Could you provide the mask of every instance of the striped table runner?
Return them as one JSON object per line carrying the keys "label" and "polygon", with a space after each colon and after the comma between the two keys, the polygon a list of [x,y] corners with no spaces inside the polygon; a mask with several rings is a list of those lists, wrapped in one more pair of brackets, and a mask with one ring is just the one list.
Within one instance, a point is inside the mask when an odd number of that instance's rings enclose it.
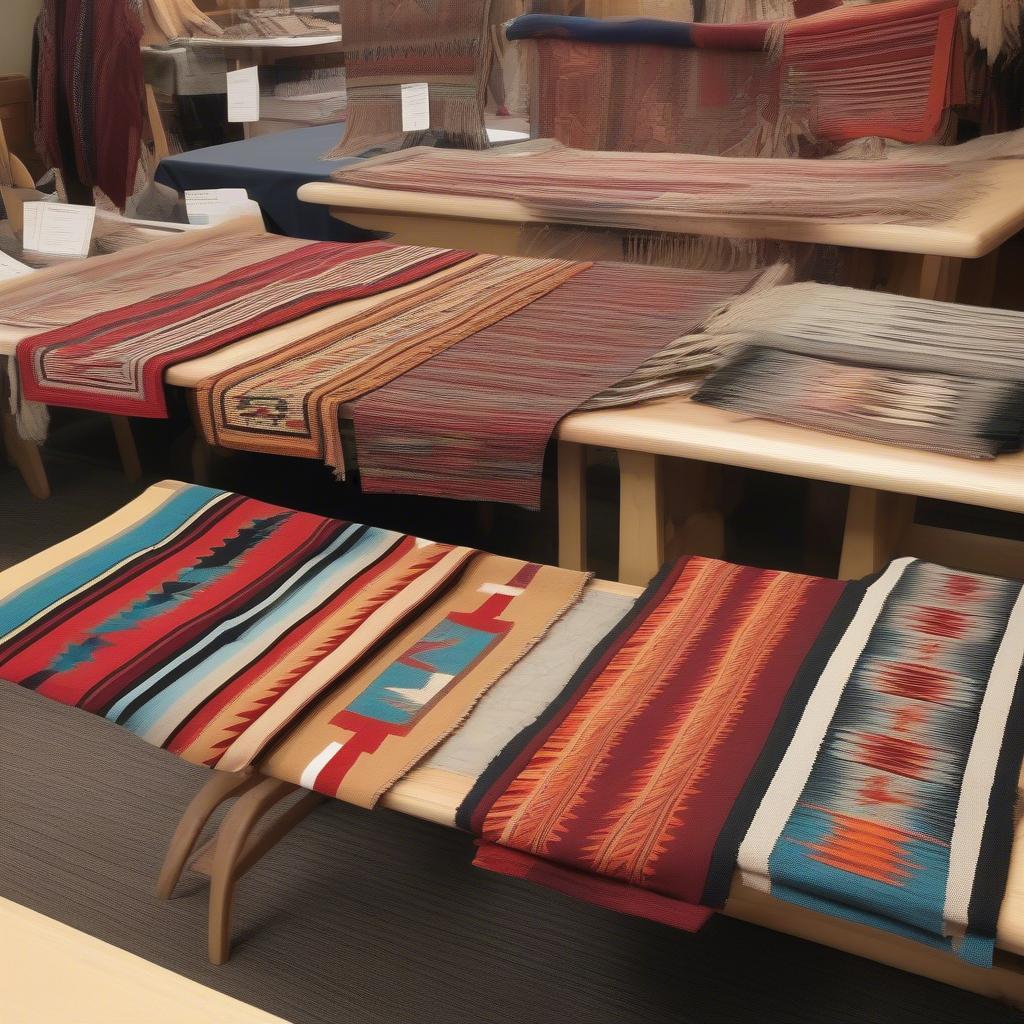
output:
{"label": "striped table runner", "polygon": [[674,269],[601,263],[589,268],[523,309],[482,330],[353,404],[353,417],[363,489],[373,492],[415,493],[475,500],[497,500],[539,508],[544,451],[558,421],[592,396],[628,376],[638,365],[679,337],[694,333],[716,307],[752,286],[758,278],[758,272],[706,273]]}
{"label": "striped table runner", "polygon": [[[469,252],[392,246],[378,241],[351,245],[283,240],[277,254],[219,274],[208,271],[193,284],[157,294],[143,300],[95,314],[20,342],[16,354],[23,394],[32,401],[122,415],[163,418],[167,414],[162,375],[169,366],[209,352],[237,340],[339,302],[368,296],[408,284],[467,259]],[[153,272],[143,264],[137,268],[137,275]]]}
{"label": "striped table runner", "polygon": [[451,272],[431,280],[400,297],[345,320],[284,348],[203,381],[197,388],[197,406],[205,436],[212,445],[324,460],[343,477],[345,468],[339,417],[343,405],[384,385],[481,330],[518,311],[587,269],[587,263],[479,255],[463,261]]}

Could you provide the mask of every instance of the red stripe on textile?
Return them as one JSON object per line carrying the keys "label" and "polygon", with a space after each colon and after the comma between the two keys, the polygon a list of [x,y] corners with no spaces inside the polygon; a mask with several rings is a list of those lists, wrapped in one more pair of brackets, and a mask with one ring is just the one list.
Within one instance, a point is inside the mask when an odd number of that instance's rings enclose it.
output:
{"label": "red stripe on textile", "polygon": [[[235,341],[338,303],[366,297],[409,284],[468,259],[472,253],[452,249],[393,274],[362,284],[318,291],[189,343],[155,355],[146,360],[141,372],[142,398],[119,397],[86,388],[56,387],[39,380],[35,371],[37,353],[74,339],[73,331],[89,321],[25,339],[18,345],[17,358],[24,392],[27,398],[50,405],[86,409],[99,412],[148,418],[167,418],[166,398],[162,388],[163,375],[168,367],[208,353]],[[195,310],[178,308],[148,320],[141,334],[175,322],[179,319],[211,310],[252,290],[252,282],[248,279],[223,294],[200,301]],[[86,351],[101,355],[104,345],[124,341],[134,333],[128,326],[106,336],[102,335],[88,342]],[[355,251],[336,262],[344,263],[366,254]],[[262,284],[267,287],[287,278],[287,272]],[[123,319],[132,306],[115,312]]]}
{"label": "red stripe on textile", "polygon": [[589,874],[539,859],[528,854],[480,841],[474,861],[474,866],[511,877],[529,880],[569,896],[618,912],[651,920],[690,932],[698,931],[713,914],[712,910],[667,897],[653,891],[625,884],[616,880]]}

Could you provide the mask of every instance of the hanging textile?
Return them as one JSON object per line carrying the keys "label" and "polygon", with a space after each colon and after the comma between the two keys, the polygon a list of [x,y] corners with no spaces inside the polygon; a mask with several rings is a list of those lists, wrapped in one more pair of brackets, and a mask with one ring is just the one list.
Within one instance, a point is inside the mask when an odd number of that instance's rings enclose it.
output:
{"label": "hanging textile", "polygon": [[535,137],[552,138],[580,149],[695,153],[738,156],[796,156],[867,134],[914,142],[929,141],[939,134],[947,107],[962,96],[962,68],[952,60],[957,21],[956,0],[897,0],[882,5],[842,8],[779,22],[755,21],[738,24],[703,24],[645,19],[611,20],[534,15],[519,18],[508,27],[508,37],[531,47],[535,62],[531,132]]}
{"label": "hanging textile", "polygon": [[517,312],[467,338],[351,405],[362,488],[369,492],[412,493],[475,500],[496,500],[539,508],[544,452],[559,420],[588,399],[625,378],[646,359],[681,336],[695,333],[714,308],[758,283],[759,272],[709,273],[599,262]]}
{"label": "hanging textile", "polygon": [[[489,16],[490,0],[381,0],[342,0],[341,7],[349,103],[344,135],[325,160],[428,143],[480,149],[488,146],[483,116],[486,87],[491,65]],[[405,130],[402,85],[425,85],[428,91],[429,128]]]}
{"label": "hanging textile", "polygon": [[693,558],[664,570],[542,715],[518,735],[488,767],[458,812],[458,823],[482,836],[477,865],[542,884],[606,907],[693,930],[726,901],[737,865],[745,883],[784,900],[951,950],[967,961],[991,965],[998,912],[1009,868],[1016,789],[1024,747],[1024,598],[1021,583],[960,572],[908,559],[895,560],[881,575],[850,584]]}
{"label": "hanging textile", "polygon": [[761,348],[755,345],[744,349],[720,369],[711,374],[694,395],[694,400],[714,407],[806,427],[829,433],[971,458],[992,458],[1001,453],[1019,451],[1024,443],[1024,381],[1002,381],[847,364],[832,360]]}
{"label": "hanging textile", "polygon": [[916,164],[908,161],[739,159],[667,153],[594,152],[566,148],[551,140],[538,140],[481,153],[420,148],[376,158],[332,173],[337,182],[370,187],[515,201],[557,222],[614,227],[693,231],[693,216],[764,216],[766,210],[779,217],[811,217],[847,221],[927,223],[946,219],[961,208],[964,194],[984,189],[985,161]]}
{"label": "hanging textile", "polygon": [[197,388],[197,408],[206,439],[213,445],[324,460],[344,478],[345,465],[339,421],[344,404],[377,389],[452,346],[553,291],[571,277],[586,270],[589,264],[477,255],[458,264],[454,272],[283,348],[202,382]]}
{"label": "hanging textile", "polygon": [[[588,575],[486,554],[389,531],[292,511],[224,491],[166,482],[154,487],[110,518],[61,546],[58,566],[33,576],[31,564],[6,571],[0,598],[0,679],[104,717],[192,762],[234,772],[254,762],[286,731],[306,721],[273,756],[288,765],[322,734],[327,738],[295,779],[349,797],[342,780],[363,792],[387,786],[455,727],[492,682],[518,660],[579,597]],[[332,693],[337,704],[316,703]]]}
{"label": "hanging textile", "polygon": [[36,144],[42,156],[53,166],[74,177],[85,186],[101,188],[120,209],[133,190],[143,128],[143,70],[140,46],[143,31],[140,0],[44,0],[36,31]]}
{"label": "hanging textile", "polygon": [[[263,259],[254,259],[229,273],[207,274],[191,286],[165,291],[146,300],[119,307],[20,341],[16,352],[24,394],[33,401],[122,415],[164,418],[167,414],[162,375],[170,365],[191,359],[243,338],[334,304],[379,293],[408,284],[468,258],[468,252],[390,246],[385,243],[314,243],[268,235],[260,236]],[[150,274],[153,269],[144,263],[139,272]]]}

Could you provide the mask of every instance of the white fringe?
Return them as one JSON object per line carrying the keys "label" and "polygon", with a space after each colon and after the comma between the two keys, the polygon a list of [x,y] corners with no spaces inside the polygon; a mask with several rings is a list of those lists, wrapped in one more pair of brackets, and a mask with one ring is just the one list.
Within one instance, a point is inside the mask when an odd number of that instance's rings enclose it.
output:
{"label": "white fringe", "polygon": [[46,440],[49,424],[49,413],[46,404],[26,400],[21,390],[17,362],[13,356],[6,359],[10,396],[10,407],[19,436],[24,440],[41,446]]}
{"label": "white fringe", "polygon": [[1011,56],[1017,53],[1024,44],[1022,36],[1022,20],[1024,16],[1024,0],[961,0],[960,8],[967,13],[967,22],[971,36],[985,53],[987,62],[991,68],[1002,55]]}

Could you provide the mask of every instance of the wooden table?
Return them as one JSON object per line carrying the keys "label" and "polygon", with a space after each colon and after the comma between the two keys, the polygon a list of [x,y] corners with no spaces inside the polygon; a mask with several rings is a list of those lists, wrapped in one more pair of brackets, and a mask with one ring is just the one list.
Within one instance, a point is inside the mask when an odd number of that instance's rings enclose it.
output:
{"label": "wooden table", "polygon": [[[924,298],[955,299],[963,261],[983,260],[1024,226],[1024,160],[993,161],[987,188],[975,196],[963,196],[963,205],[946,223],[927,226],[892,223],[840,223],[822,218],[706,216],[671,219],[671,232],[837,245],[867,252],[893,253],[887,284],[892,291]],[[544,255],[543,226],[570,222],[546,216],[517,201],[433,194],[316,182],[299,189],[301,200],[329,206],[333,216],[357,227],[388,232],[402,243],[468,248],[492,253]],[[580,251],[578,258],[615,258],[614,231],[609,238],[595,238],[591,251]],[[637,213],[631,229],[666,230],[664,217],[653,211]],[[857,264],[869,273],[872,262],[862,259]]]}
{"label": "wooden table", "polygon": [[913,524],[914,508],[919,496],[1024,514],[1024,452],[989,460],[973,460],[847,438],[745,416],[676,398],[638,406],[572,414],[559,427],[559,560],[564,567],[583,568],[586,515],[585,460],[588,447],[615,450],[620,466],[619,580],[644,584],[665,561],[669,500],[674,492],[682,499],[675,543],[684,551],[721,555],[721,500],[716,491],[715,466],[737,466],[850,486],[840,568],[841,578],[855,578],[876,571],[897,552],[906,551],[944,563],[952,562],[1003,575],[1024,576],[1024,518],[1019,542]]}
{"label": "wooden table", "polygon": [[[585,455],[590,447],[615,451],[620,467],[619,580],[644,585],[670,553],[722,554],[723,516],[717,476],[720,466],[743,467],[850,486],[840,573],[843,577],[858,577],[874,571],[899,550],[999,574],[1024,576],[1024,544],[912,524],[916,498],[936,498],[1024,514],[1024,453],[989,461],[964,459],[840,437],[752,418],[672,398],[663,402],[569,415],[558,427],[559,561],[564,567],[583,568],[586,525]],[[202,380],[252,359],[283,349],[302,338],[382,302],[392,302],[401,289],[389,293],[336,305],[168,369],[165,383],[192,392]],[[41,472],[37,448],[17,442],[7,409],[2,409],[12,455],[30,484]],[[200,440],[195,447],[195,479],[207,479],[210,448]],[[13,353],[21,333],[0,330],[0,356]]]}

